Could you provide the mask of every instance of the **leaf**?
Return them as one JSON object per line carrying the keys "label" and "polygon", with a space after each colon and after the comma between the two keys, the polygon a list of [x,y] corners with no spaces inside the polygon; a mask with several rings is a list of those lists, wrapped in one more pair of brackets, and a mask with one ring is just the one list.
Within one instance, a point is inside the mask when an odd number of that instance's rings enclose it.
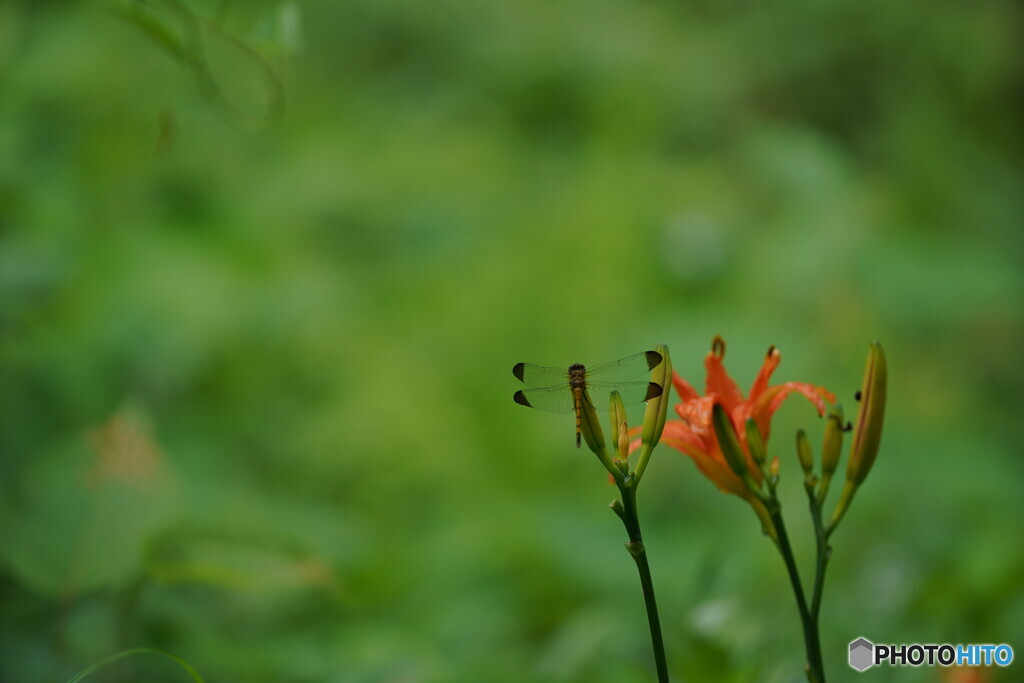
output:
{"label": "leaf", "polygon": [[132,655],[146,653],[159,655],[172,660],[180,666],[198,683],[204,683],[203,679],[193,667],[179,657],[153,648],[140,647],[125,650],[93,663],[69,679],[67,683],[78,683],[102,667]]}

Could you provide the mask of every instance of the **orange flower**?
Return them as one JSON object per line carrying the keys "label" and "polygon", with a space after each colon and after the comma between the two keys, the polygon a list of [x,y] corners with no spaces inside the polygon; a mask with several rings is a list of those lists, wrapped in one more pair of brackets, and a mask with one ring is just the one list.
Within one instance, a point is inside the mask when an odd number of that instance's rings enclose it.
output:
{"label": "orange flower", "polygon": [[718,443],[712,421],[712,408],[718,402],[730,417],[746,458],[749,472],[759,485],[763,477],[761,469],[753,460],[746,442],[746,421],[752,417],[766,443],[769,436],[771,419],[786,397],[795,392],[804,395],[814,404],[820,416],[826,412],[826,401],[834,404],[835,396],[824,388],[801,382],[790,382],[769,386],[769,379],[781,360],[781,353],[772,345],[746,399],[723,365],[726,343],[717,335],[705,360],[707,375],[704,397],[700,395],[687,381],[673,373],[673,384],[682,401],[675,406],[680,419],[666,422],[662,441],[692,458],[699,469],[723,491],[749,500],[753,495],[744,482],[729,466]]}

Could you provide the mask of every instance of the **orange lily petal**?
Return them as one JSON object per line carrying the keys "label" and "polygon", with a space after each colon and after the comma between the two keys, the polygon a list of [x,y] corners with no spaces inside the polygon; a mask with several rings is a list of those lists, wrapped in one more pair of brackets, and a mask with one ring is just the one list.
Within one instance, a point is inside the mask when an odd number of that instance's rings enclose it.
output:
{"label": "orange lily petal", "polygon": [[789,382],[768,388],[750,407],[750,414],[746,417],[753,417],[762,433],[763,437],[767,441],[769,434],[771,417],[779,408],[783,402],[791,393],[796,392],[803,395],[811,401],[820,416],[824,415],[827,408],[826,401],[831,402],[836,401],[834,395],[823,388],[801,382]]}
{"label": "orange lily petal", "polygon": [[683,378],[677,373],[673,371],[673,376],[672,381],[677,393],[683,402],[700,398],[699,393]]}
{"label": "orange lily petal", "polygon": [[781,362],[781,352],[772,345],[769,350],[762,366],[751,388],[748,401],[753,402],[768,388],[768,383],[772,374]]}
{"label": "orange lily petal", "polygon": [[692,430],[687,424],[677,421],[666,422],[662,438],[673,447],[682,452],[689,455],[694,452],[708,452],[708,446],[704,438]]}
{"label": "orange lily petal", "polygon": [[705,359],[705,365],[707,372],[705,395],[715,394],[727,412],[731,413],[733,409],[742,403],[744,399],[738,386],[727,373],[722,362],[722,357],[713,351],[708,353]]}
{"label": "orange lily petal", "polygon": [[692,431],[703,438],[714,438],[714,433],[711,423],[711,412],[717,397],[714,394],[676,405],[676,410],[679,415]]}
{"label": "orange lily petal", "polygon": [[711,480],[722,492],[734,494],[745,499],[749,496],[749,492],[745,484],[732,470],[727,464],[718,461],[705,454],[688,454],[701,472]]}

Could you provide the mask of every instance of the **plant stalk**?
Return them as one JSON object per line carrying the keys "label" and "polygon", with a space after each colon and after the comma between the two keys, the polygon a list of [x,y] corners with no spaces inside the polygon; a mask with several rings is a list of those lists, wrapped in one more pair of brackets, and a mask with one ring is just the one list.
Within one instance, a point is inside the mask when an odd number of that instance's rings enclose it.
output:
{"label": "plant stalk", "polygon": [[831,529],[827,529],[823,526],[821,504],[819,499],[814,493],[813,486],[807,486],[810,510],[814,526],[816,541],[816,567],[811,606],[811,615],[816,626],[818,622],[822,598],[824,579],[827,566],[831,556],[831,548],[829,544]]}
{"label": "plant stalk", "polygon": [[[786,566],[795,596],[803,630],[807,662],[805,668],[809,683],[825,683],[825,678],[818,629],[818,622],[816,613],[809,609],[802,586],[794,556],[785,527],[778,502],[773,493],[771,517],[778,534],[777,546]],[[820,606],[820,580],[816,580],[815,595]],[[824,568],[819,559],[818,577],[823,578]]]}
{"label": "plant stalk", "polygon": [[622,506],[612,506],[623,522],[630,541],[625,546],[636,563],[640,578],[650,628],[652,644],[659,683],[668,683],[669,679],[663,639],[651,572],[639,524],[636,503],[635,490],[632,484],[637,480],[630,477],[618,485],[622,500]]}

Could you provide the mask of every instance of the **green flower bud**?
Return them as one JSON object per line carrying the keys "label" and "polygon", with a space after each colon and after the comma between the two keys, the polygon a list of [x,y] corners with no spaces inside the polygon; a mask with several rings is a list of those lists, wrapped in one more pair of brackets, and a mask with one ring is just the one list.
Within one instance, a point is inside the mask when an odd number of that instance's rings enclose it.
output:
{"label": "green flower bud", "polygon": [[720,448],[726,461],[734,472],[742,478],[749,475],[745,457],[731,421],[724,408],[721,404],[715,403],[712,410],[712,421]]}
{"label": "green flower bud", "polygon": [[887,364],[881,344],[877,340],[872,343],[868,357],[860,397],[860,404],[854,438],[849,457],[846,481],[830,523],[829,530],[834,529],[844,516],[858,488],[868,474],[877,456],[882,430],[887,391]]}
{"label": "green flower bud", "polygon": [[730,467],[743,481],[755,498],[764,500],[764,495],[761,490],[761,485],[754,479],[749,470],[747,460],[730,418],[721,404],[715,403],[712,409],[712,421],[720,449]]}
{"label": "green flower bud", "polygon": [[611,429],[617,441],[621,425],[627,421],[626,410],[619,391],[612,391],[610,395],[609,405]]}
{"label": "green flower bud", "polygon": [[764,465],[766,458],[766,447],[763,438],[754,418],[748,418],[746,422],[746,440],[749,451],[752,457],[759,467]]}
{"label": "green flower bud", "polygon": [[874,463],[878,452],[882,430],[887,393],[887,367],[884,352],[878,340],[872,343],[867,362],[861,392],[861,399],[856,428],[849,458],[847,473],[847,479],[859,486],[865,479]]}
{"label": "green flower bud", "polygon": [[641,435],[641,447],[634,475],[634,482],[638,483],[646,468],[653,450],[660,440],[665,425],[668,406],[670,401],[669,390],[672,380],[672,369],[668,347],[664,344],[657,344],[654,351],[647,351],[649,361],[656,363],[652,369],[650,388],[655,389],[660,386],[660,393],[647,401]]}
{"label": "green flower bud", "polygon": [[584,393],[583,400],[580,401],[580,431],[590,450],[600,457],[607,457],[604,436],[595,410],[588,394]]}
{"label": "green flower bud", "polygon": [[813,468],[813,456],[811,448],[804,429],[799,429],[796,435],[798,456],[805,475],[810,475]]}
{"label": "green flower bud", "polygon": [[630,441],[628,433],[628,424],[624,421],[619,425],[618,436],[618,456],[622,461],[626,462],[629,455],[629,445]]}
{"label": "green flower bud", "polygon": [[823,482],[827,481],[836,470],[842,445],[844,426],[844,419],[843,410],[841,404],[836,404],[828,414],[822,446],[822,464]]}
{"label": "green flower bud", "polygon": [[844,416],[841,404],[835,404],[828,414],[822,445],[822,476],[818,496],[818,505],[823,503],[828,492],[832,476],[838,465],[842,446],[844,427]]}

